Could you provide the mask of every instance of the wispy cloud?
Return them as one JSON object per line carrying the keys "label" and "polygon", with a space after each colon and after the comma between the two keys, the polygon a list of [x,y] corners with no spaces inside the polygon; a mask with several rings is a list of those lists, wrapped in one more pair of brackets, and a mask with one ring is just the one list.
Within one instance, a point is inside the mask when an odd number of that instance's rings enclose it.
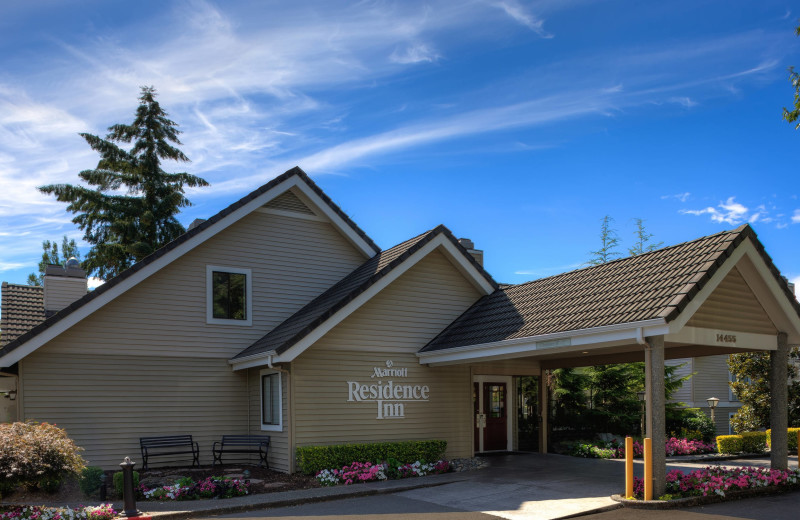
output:
{"label": "wispy cloud", "polygon": [[440,56],[427,45],[425,44],[420,44],[407,47],[401,51],[397,50],[393,51],[389,58],[393,62],[401,64],[411,64],[425,62],[432,62],[437,60]]}
{"label": "wispy cloud", "polygon": [[800,209],[796,209],[793,214],[791,218],[791,223],[796,224],[800,223]]}
{"label": "wispy cloud", "polygon": [[683,209],[678,212],[683,214],[698,215],[709,215],[712,221],[719,223],[724,223],[732,225],[737,225],[749,220],[756,213],[752,213],[747,207],[735,201],[735,197],[729,197],[725,202],[721,202],[715,207],[709,207],[694,210],[690,209]]}
{"label": "wispy cloud", "polygon": [[494,5],[502,10],[509,16],[517,22],[530,29],[543,38],[553,38],[553,35],[547,32],[544,28],[544,20],[535,16],[527,10],[517,0],[505,0],[497,2],[493,2]]}
{"label": "wispy cloud", "polygon": [[680,193],[671,195],[665,195],[661,196],[661,199],[667,199],[674,198],[680,201],[681,202],[686,202],[686,200],[690,197],[691,193],[689,192],[682,192],[684,193]]}

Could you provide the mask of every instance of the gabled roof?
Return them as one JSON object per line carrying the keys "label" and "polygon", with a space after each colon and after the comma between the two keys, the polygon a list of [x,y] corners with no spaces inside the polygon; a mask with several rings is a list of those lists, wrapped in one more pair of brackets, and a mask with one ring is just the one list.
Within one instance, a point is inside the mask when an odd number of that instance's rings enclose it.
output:
{"label": "gabled roof", "polygon": [[[170,262],[171,256],[183,254],[189,248],[194,247],[215,234],[217,229],[222,229],[250,205],[275,188],[295,178],[300,179],[324,204],[360,241],[370,252],[379,253],[380,249],[308,176],[300,167],[294,167],[229,206],[161,248],[123,272],[55,314],[14,339],[0,349],[0,361],[7,355],[64,320],[73,319],[82,311],[89,312],[97,309],[89,310],[93,303],[97,306],[101,306],[140,281],[142,277],[149,276],[148,270],[161,268],[160,262]],[[0,367],[8,365],[0,362]]]}
{"label": "gabled roof", "polygon": [[45,320],[43,287],[39,286],[19,285],[2,282],[2,316],[0,320],[0,346],[7,344]]}
{"label": "gabled roof", "polygon": [[651,320],[662,320],[667,323],[675,319],[711,278],[723,263],[745,239],[749,237],[799,316],[800,306],[749,225],[744,225],[732,231],[726,231],[655,251],[522,284],[503,287],[478,301],[419,352],[431,352],[457,347],[484,344],[529,337]]}
{"label": "gabled roof", "polygon": [[463,257],[494,290],[498,287],[496,283],[490,276],[463,247],[446,227],[441,225],[429,231],[399,244],[372,257],[263,337],[234,357],[231,362],[271,353],[282,354],[300,341],[346,306],[400,266],[426,245],[441,236],[458,249]]}

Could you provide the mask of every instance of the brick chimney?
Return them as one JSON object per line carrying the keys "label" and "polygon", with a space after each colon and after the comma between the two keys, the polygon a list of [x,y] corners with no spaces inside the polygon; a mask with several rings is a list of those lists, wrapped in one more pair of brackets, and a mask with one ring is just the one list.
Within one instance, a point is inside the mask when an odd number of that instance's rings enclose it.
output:
{"label": "brick chimney", "polygon": [[48,316],[66,307],[86,294],[88,290],[86,272],[80,268],[79,262],[72,257],[65,266],[51,264],[47,266],[43,282],[44,288],[44,302],[45,314]]}
{"label": "brick chimney", "polygon": [[483,258],[484,254],[483,250],[479,250],[475,249],[473,241],[467,238],[459,238],[458,241],[476,261],[479,265],[483,266]]}

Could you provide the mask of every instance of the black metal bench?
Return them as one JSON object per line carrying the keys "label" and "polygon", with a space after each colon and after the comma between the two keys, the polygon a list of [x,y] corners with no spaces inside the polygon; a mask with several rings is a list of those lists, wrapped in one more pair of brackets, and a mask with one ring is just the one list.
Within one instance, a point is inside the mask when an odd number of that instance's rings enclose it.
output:
{"label": "black metal bench", "polygon": [[148,469],[148,462],[149,458],[154,457],[177,455],[192,455],[193,459],[193,466],[199,466],[199,447],[197,442],[193,441],[192,435],[176,435],[172,436],[140,437],[140,445],[143,462],[142,470]]}
{"label": "black metal bench", "polygon": [[270,436],[264,435],[223,435],[222,440],[215,442],[212,448],[213,460],[212,467],[218,462],[222,465],[222,453],[255,453],[259,455],[260,459],[260,464],[269,469],[269,464],[267,459],[270,441]]}

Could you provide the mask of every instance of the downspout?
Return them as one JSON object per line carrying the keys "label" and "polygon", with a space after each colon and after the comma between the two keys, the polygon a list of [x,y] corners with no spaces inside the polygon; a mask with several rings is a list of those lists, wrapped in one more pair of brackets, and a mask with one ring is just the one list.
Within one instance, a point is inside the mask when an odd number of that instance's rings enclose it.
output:
{"label": "downspout", "polygon": [[290,372],[283,368],[273,365],[273,354],[268,354],[267,361],[267,365],[270,369],[275,370],[286,376],[286,399],[288,411],[286,409],[286,427],[289,449],[288,458],[289,472],[293,472],[294,466],[293,448],[294,444],[293,415],[294,410],[292,404],[293,399],[292,386],[292,377]]}

